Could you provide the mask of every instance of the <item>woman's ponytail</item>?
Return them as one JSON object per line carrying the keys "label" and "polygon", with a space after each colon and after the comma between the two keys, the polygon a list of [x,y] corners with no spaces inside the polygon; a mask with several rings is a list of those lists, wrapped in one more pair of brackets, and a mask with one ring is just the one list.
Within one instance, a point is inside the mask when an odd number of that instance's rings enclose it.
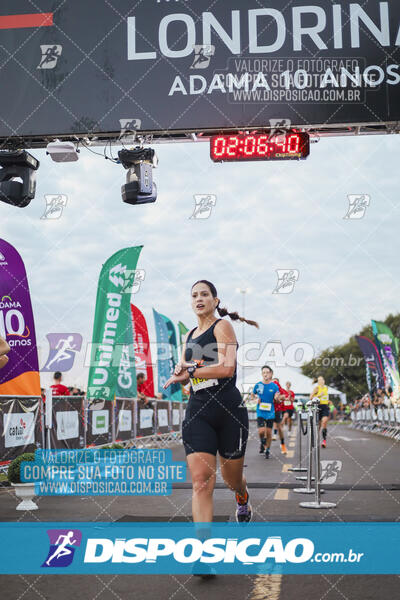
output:
{"label": "woman's ponytail", "polygon": [[244,322],[250,325],[254,326],[259,329],[259,325],[256,321],[250,320],[240,316],[237,312],[230,312],[225,308],[220,308],[218,303],[218,305],[216,308],[217,311],[220,316],[220,317],[229,316],[231,320],[235,321],[240,320],[238,321]]}

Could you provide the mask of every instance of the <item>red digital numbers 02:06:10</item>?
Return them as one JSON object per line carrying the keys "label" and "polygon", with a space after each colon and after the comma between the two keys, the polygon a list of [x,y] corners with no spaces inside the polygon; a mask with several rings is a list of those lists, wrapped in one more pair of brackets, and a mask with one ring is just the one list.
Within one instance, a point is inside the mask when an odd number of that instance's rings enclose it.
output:
{"label": "red digital numbers 02:06:10", "polygon": [[268,134],[255,134],[221,135],[211,137],[210,144],[210,157],[214,162],[256,160],[272,160],[305,159],[309,154],[309,137],[307,133],[301,133],[289,132],[269,139]]}

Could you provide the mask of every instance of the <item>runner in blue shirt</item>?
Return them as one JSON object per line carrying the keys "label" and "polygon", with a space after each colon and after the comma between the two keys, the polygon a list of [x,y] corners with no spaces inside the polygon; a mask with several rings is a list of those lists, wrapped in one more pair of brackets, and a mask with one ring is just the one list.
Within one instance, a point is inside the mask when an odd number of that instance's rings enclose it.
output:
{"label": "runner in blue shirt", "polygon": [[274,399],[279,397],[279,388],[276,384],[272,382],[273,371],[268,365],[262,366],[262,381],[258,382],[254,387],[252,395],[252,400],[257,399],[257,419],[258,431],[260,439],[260,447],[259,454],[265,453],[265,458],[268,459],[270,455],[270,448],[272,437],[272,429],[275,416]]}

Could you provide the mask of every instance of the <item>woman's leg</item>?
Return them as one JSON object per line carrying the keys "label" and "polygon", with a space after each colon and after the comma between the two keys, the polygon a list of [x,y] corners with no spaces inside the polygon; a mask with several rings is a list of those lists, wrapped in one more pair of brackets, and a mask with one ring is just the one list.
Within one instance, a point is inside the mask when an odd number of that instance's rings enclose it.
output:
{"label": "woman's leg", "polygon": [[246,481],[244,477],[243,472],[244,457],[236,459],[226,459],[220,456],[220,464],[222,477],[229,488],[237,493],[242,497],[244,497],[246,492]]}
{"label": "woman's leg", "polygon": [[195,452],[187,455],[187,461],[191,475],[193,488],[192,497],[192,513],[194,522],[212,522],[213,516],[213,493],[216,477],[216,456],[203,452]]}

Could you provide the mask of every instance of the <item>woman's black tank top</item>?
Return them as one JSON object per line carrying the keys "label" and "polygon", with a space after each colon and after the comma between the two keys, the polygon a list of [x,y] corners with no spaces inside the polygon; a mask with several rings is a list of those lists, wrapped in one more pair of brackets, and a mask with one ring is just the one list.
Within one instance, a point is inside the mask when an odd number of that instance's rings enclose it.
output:
{"label": "woman's black tank top", "polygon": [[[193,338],[193,333],[196,328],[192,329],[189,334],[186,342],[185,357],[185,361],[203,361],[203,366],[207,366],[218,363],[218,345],[214,333],[214,329],[216,325],[221,319],[217,319],[211,326],[198,337]],[[219,385],[212,388],[213,393],[218,391],[219,389],[224,390],[235,386],[236,382],[236,365],[235,367],[235,371],[232,377],[228,378],[221,378],[217,379]],[[199,372],[199,377],[201,377],[201,368]]]}

